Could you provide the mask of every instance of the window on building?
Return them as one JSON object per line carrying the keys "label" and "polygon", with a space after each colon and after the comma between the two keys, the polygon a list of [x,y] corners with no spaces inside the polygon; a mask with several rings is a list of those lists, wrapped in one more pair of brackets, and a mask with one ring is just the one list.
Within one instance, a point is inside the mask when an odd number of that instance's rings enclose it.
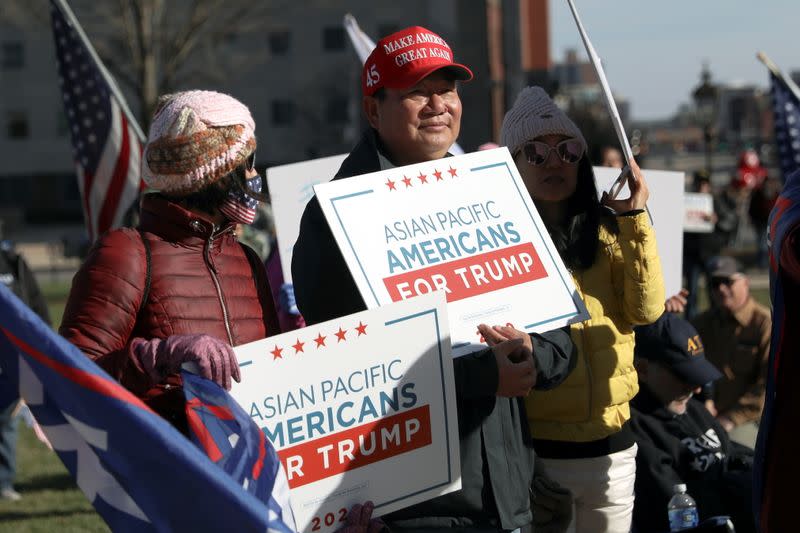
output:
{"label": "window on building", "polygon": [[3,70],[21,69],[24,65],[24,50],[23,43],[18,41],[2,42],[2,57],[0,60]]}
{"label": "window on building", "polygon": [[329,98],[326,104],[326,113],[325,111],[326,121],[329,123],[339,124],[347,122],[349,118],[348,113],[348,99],[345,97],[338,97],[334,96],[334,97]]}
{"label": "window on building", "polygon": [[377,38],[380,39],[387,36],[392,34],[400,30],[402,28],[396,23],[383,23],[378,25],[377,30]]}
{"label": "window on building", "polygon": [[271,105],[272,109],[272,123],[275,125],[288,125],[293,123],[295,118],[295,109],[294,102],[287,100],[274,100]]}
{"label": "window on building", "polygon": [[267,38],[270,51],[273,55],[283,55],[287,54],[290,46],[290,32],[287,30],[280,30],[278,31],[273,31],[268,34]]}
{"label": "window on building", "polygon": [[330,26],[323,29],[323,49],[327,51],[339,51],[344,49],[346,44],[346,36],[344,28],[340,26]]}
{"label": "window on building", "polygon": [[19,111],[9,111],[7,114],[7,137],[10,139],[25,139],[29,137],[29,124],[27,115],[23,112]]}

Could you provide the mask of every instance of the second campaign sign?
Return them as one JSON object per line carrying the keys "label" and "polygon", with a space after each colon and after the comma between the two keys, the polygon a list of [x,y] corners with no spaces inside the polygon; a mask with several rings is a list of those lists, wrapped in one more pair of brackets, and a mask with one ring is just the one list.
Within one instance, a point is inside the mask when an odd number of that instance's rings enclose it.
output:
{"label": "second campaign sign", "polygon": [[464,355],[479,348],[478,324],[512,324],[520,330],[540,332],[588,319],[588,315],[531,199],[507,150],[500,148],[382,171],[318,185],[314,188],[328,222],[365,302],[371,308],[439,290],[446,292],[454,356]]}

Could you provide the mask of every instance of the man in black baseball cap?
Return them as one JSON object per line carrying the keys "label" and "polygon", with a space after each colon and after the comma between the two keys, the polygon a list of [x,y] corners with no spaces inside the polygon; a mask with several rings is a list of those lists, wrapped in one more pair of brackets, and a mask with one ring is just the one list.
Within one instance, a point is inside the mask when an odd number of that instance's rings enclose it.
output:
{"label": "man in black baseball cap", "polygon": [[706,359],[702,342],[700,336],[691,324],[672,313],[666,313],[653,324],[637,327],[636,332],[635,358],[640,382],[646,384],[652,393],[676,414],[683,414],[686,409],[686,404],[694,392],[705,384],[719,379],[722,375],[717,368]]}
{"label": "man in black baseball cap", "polygon": [[669,529],[665,510],[675,484],[685,484],[697,503],[702,519],[719,515],[731,516],[738,531],[753,531],[752,511],[749,503],[752,468],[752,451],[731,442],[725,430],[700,402],[692,397],[703,385],[723,377],[720,371],[705,358],[702,340],[692,324],[672,313],[665,313],[655,323],[636,328],[635,363],[639,375],[640,391],[631,402],[631,426],[638,446],[633,527],[638,531],[665,531]]}

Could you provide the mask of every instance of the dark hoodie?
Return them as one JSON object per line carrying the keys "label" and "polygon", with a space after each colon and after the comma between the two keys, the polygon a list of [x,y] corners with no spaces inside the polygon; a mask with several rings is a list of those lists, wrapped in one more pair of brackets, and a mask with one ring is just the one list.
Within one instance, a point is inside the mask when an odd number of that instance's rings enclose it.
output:
{"label": "dark hoodie", "polygon": [[640,383],[640,392],[631,402],[631,428],[635,435],[638,446],[635,488],[634,525],[637,532],[653,532],[668,531],[667,506],[675,484],[687,484],[687,493],[696,500],[701,521],[712,516],[727,515],[731,517],[738,533],[754,531],[753,515],[751,504],[752,450],[731,442],[726,432],[698,400],[692,399],[688,402],[686,413],[678,416],[665,408],[644,383]]}

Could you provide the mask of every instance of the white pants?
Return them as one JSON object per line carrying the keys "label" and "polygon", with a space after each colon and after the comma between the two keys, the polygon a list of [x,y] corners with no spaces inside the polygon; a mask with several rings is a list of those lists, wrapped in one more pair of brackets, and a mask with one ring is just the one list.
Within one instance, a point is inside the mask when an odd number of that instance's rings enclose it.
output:
{"label": "white pants", "polygon": [[572,492],[574,500],[572,521],[567,533],[628,533],[631,529],[636,468],[636,455],[638,447],[634,445],[628,449],[605,456],[593,458],[567,459],[551,459],[543,458],[548,476]]}

